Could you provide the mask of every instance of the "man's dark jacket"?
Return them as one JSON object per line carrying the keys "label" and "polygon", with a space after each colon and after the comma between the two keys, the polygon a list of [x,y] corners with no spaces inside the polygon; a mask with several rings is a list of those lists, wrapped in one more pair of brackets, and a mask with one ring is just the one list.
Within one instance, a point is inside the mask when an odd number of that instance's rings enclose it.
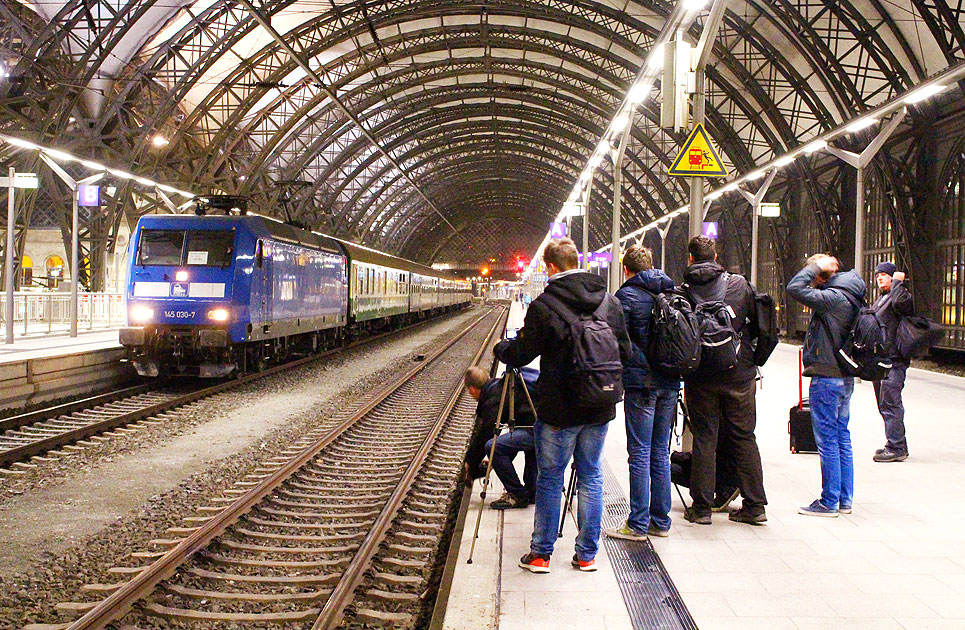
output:
{"label": "man's dark jacket", "polygon": [[914,308],[913,297],[903,281],[893,281],[890,291],[881,295],[871,307],[886,330],[888,341],[893,349],[893,357],[905,361],[905,357],[899,357],[895,344],[898,326],[901,318],[905,316],[910,316],[914,314]]}
{"label": "man's dark jacket", "polygon": [[[480,396],[477,403],[476,416],[487,426],[492,428],[496,420],[502,393],[503,378],[493,378],[486,382],[480,392]],[[535,421],[524,392],[519,387],[518,381],[514,390],[514,414],[516,427],[532,427]],[[532,368],[524,367],[520,371],[524,382],[534,404],[537,404],[538,398],[537,384],[540,375],[539,371]],[[504,404],[503,421],[508,421],[508,399]]]}
{"label": "man's dark jacket", "polygon": [[[844,294],[845,291],[860,301],[865,297],[866,284],[854,270],[834,274],[821,289],[812,286],[815,278],[821,271],[817,265],[812,263],[796,274],[787,285],[787,294],[814,311],[805,336],[803,352],[804,376],[843,377],[836,356],[852,326],[858,310]],[[827,323],[827,328],[822,324],[820,319]],[[827,336],[830,329],[831,337]]]}
{"label": "man's dark jacket", "polygon": [[753,343],[759,334],[754,299],[754,292],[748,281],[742,276],[728,273],[717,261],[702,261],[689,266],[684,274],[685,284],[678,288],[694,305],[704,302],[722,301],[733,309],[732,324],[740,339],[736,367],[725,372],[716,372],[709,369],[702,363],[695,372],[686,379],[688,386],[698,386],[711,381],[737,384],[751,382],[756,376],[756,368],[753,361]]}
{"label": "man's dark jacket", "polygon": [[666,388],[679,387],[679,380],[651,369],[644,351],[649,345],[651,330],[651,316],[655,301],[654,295],[671,291],[675,284],[662,270],[650,269],[642,271],[627,279],[616,293],[616,297],[620,300],[627,328],[632,344],[632,354],[630,360],[624,363],[623,380],[625,389],[655,387]]}
{"label": "man's dark jacket", "polygon": [[515,339],[502,340],[494,349],[496,357],[508,365],[522,367],[540,356],[540,376],[537,387],[539,400],[537,406],[538,419],[545,424],[562,427],[604,423],[615,418],[615,405],[587,408],[581,406],[566,383],[566,375],[571,368],[573,342],[566,322],[547,305],[546,295],[553,295],[575,313],[589,315],[607,299],[608,303],[605,319],[615,334],[620,348],[621,361],[626,362],[630,359],[631,347],[619,301],[607,293],[605,280],[588,272],[577,271],[558,275],[551,278],[544,292],[533,301],[527,311],[523,326]]}

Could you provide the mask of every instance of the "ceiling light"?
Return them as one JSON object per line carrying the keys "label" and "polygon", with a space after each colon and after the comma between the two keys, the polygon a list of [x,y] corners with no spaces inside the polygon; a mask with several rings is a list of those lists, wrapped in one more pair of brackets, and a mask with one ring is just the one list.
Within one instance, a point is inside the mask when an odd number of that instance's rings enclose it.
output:
{"label": "ceiling light", "polygon": [[738,185],[736,182],[732,182],[723,187],[723,188],[721,192],[725,193],[734,191],[738,190]]}
{"label": "ceiling light", "polygon": [[611,132],[618,133],[622,131],[629,125],[630,119],[629,114],[625,113],[621,113],[614,119],[611,125]]}
{"label": "ceiling light", "polygon": [[795,158],[794,156],[785,156],[775,161],[775,166],[780,167],[786,166],[794,162]]}
{"label": "ceiling light", "polygon": [[162,147],[170,144],[170,141],[161,135],[156,135],[152,138],[152,142],[155,147]]}
{"label": "ceiling light", "polygon": [[877,119],[873,117],[867,117],[858,120],[852,123],[846,127],[846,131],[851,133],[863,130],[877,123]]}
{"label": "ceiling light", "polygon": [[594,154],[590,159],[588,163],[590,168],[595,168],[599,167],[603,160],[603,156],[598,154]]}
{"label": "ceiling light", "polygon": [[713,201],[723,196],[723,192],[724,191],[720,190],[708,194],[705,198],[706,200]]}
{"label": "ceiling light", "polygon": [[71,155],[59,150],[44,148],[42,152],[50,157],[60,161],[69,161],[75,158]]}
{"label": "ceiling light", "polygon": [[132,179],[134,176],[131,174],[124,171],[119,170],[115,169],[108,169],[109,173],[119,178],[124,179]]}
{"label": "ceiling light", "polygon": [[592,171],[591,169],[587,169],[582,172],[580,177],[580,181],[583,182],[588,182],[592,177]]}
{"label": "ceiling light", "polygon": [[946,85],[933,84],[916,90],[903,99],[903,102],[907,104],[916,104],[939,93],[948,87]]}
{"label": "ceiling light", "polygon": [[92,170],[102,171],[107,170],[105,166],[96,162],[85,160],[80,160],[80,163],[84,166]]}
{"label": "ceiling light", "polygon": [[628,101],[633,104],[640,104],[646,99],[650,86],[648,83],[637,83],[630,87],[628,94]]}
{"label": "ceiling light", "polygon": [[602,156],[605,156],[612,148],[609,142],[604,138],[598,145],[594,153]]}
{"label": "ceiling light", "polygon": [[145,185],[143,186],[154,187],[158,184],[152,180],[146,178],[140,177],[134,177],[135,181],[140,184]]}
{"label": "ceiling light", "polygon": [[765,169],[760,169],[745,176],[746,181],[753,181],[759,179],[765,175]]}
{"label": "ceiling light", "polygon": [[696,11],[702,9],[707,4],[707,0],[684,0],[684,8],[690,11]]}
{"label": "ceiling light", "polygon": [[826,148],[828,145],[827,141],[822,139],[818,139],[811,142],[803,147],[803,151],[809,154],[822,149]]}
{"label": "ceiling light", "polygon": [[647,65],[651,68],[654,69],[662,68],[664,64],[665,46],[666,45],[662,44],[651,51],[648,57]]}
{"label": "ceiling light", "polygon": [[247,180],[247,176],[245,175],[241,175],[238,177],[239,181],[245,181]]}
{"label": "ceiling light", "polygon": [[39,146],[31,142],[17,138],[9,137],[2,137],[3,141],[9,144],[23,148],[30,149],[39,149]]}

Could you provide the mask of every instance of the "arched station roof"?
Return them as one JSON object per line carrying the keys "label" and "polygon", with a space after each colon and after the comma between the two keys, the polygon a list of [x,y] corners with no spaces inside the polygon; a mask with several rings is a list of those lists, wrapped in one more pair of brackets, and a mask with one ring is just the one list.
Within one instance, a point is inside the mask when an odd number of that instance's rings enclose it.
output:
{"label": "arched station roof", "polygon": [[[490,252],[533,251],[569,193],[641,67],[674,2],[561,0],[330,0],[257,2],[255,7],[290,48],[280,46],[244,3],[220,0],[77,0],[58,2],[20,0],[0,3],[0,58],[11,74],[0,86],[0,130],[199,192],[220,191],[253,196],[256,207],[331,233],[430,264],[484,261]],[[707,68],[707,126],[730,169],[742,174],[965,60],[965,7],[954,0],[731,0]],[[659,128],[659,104],[649,98],[637,112],[625,162],[624,233],[638,227],[687,201],[686,182],[665,175],[684,138]],[[591,247],[608,242],[612,173],[603,168],[591,206]],[[151,207],[130,183],[120,185],[115,205],[137,212]],[[961,87],[954,87],[927,107],[963,109]],[[685,36],[695,43],[707,15],[703,11]],[[789,175],[814,180],[804,162]],[[293,58],[292,51],[309,65],[311,75]],[[152,141],[158,134],[171,142],[160,147]]]}

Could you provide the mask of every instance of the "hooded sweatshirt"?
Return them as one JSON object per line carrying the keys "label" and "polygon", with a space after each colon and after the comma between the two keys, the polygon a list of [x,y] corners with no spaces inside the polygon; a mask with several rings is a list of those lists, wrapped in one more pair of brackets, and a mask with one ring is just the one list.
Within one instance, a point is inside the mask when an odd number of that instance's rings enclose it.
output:
{"label": "hooded sweatshirt", "polygon": [[537,409],[538,421],[555,426],[564,427],[608,422],[615,417],[615,405],[589,408],[580,406],[564,380],[571,367],[573,342],[566,322],[547,305],[544,295],[550,294],[562,302],[575,313],[589,315],[605,300],[610,302],[606,311],[606,320],[616,336],[620,349],[621,360],[625,363],[630,359],[631,347],[619,302],[606,292],[606,280],[587,272],[575,271],[554,275],[550,280],[543,294],[534,300],[527,311],[524,322],[515,339],[502,340],[494,349],[495,356],[508,365],[521,368],[540,356],[540,375],[537,386],[538,396]]}
{"label": "hooded sweatshirt", "polygon": [[753,361],[753,342],[757,331],[756,312],[753,289],[748,281],[742,276],[728,273],[717,261],[702,261],[689,266],[684,274],[685,284],[680,287],[681,292],[695,305],[703,302],[722,301],[733,309],[732,324],[740,339],[736,366],[725,372],[713,372],[702,363],[695,372],[686,379],[688,386],[699,386],[704,383],[713,382],[722,382],[735,384],[751,382],[756,376],[756,368]]}
{"label": "hooded sweatshirt", "polygon": [[651,316],[655,301],[655,294],[670,292],[675,284],[661,269],[648,269],[640,272],[626,280],[616,294],[622,305],[624,317],[633,346],[631,359],[624,363],[623,379],[625,388],[668,387],[679,387],[679,380],[651,369],[645,353],[650,341],[651,329]]}
{"label": "hooded sweatshirt", "polygon": [[[812,263],[796,274],[787,285],[787,294],[812,309],[813,314],[805,336],[803,354],[804,376],[843,377],[836,358],[837,350],[841,348],[858,311],[843,293],[847,292],[859,300],[865,298],[866,284],[855,271],[839,272],[833,275],[821,289],[812,286],[814,280],[821,270],[817,265]],[[820,322],[822,318],[828,327]]]}

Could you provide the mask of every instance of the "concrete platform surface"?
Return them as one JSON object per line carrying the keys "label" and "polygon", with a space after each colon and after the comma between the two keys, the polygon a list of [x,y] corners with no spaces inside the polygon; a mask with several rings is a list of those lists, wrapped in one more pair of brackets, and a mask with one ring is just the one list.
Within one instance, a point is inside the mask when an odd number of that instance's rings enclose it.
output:
{"label": "concrete platform surface", "polygon": [[[672,535],[650,539],[701,630],[730,629],[965,629],[965,541],[959,532],[965,517],[965,379],[916,369],[909,369],[904,398],[910,458],[903,463],[873,463],[872,453],[885,442],[871,383],[858,383],[852,400],[851,429],[855,453],[856,483],[854,514],[828,519],[797,515],[797,507],[808,504],[821,493],[818,455],[789,453],[787,431],[788,409],[797,399],[797,347],[781,344],[764,369],[763,389],[758,389],[758,436],[769,503],[767,525],[758,527],[729,522],[725,514],[715,514],[713,526],[696,526],[683,520],[683,506],[674,492]],[[446,620],[446,628],[634,628],[602,545],[596,574],[582,574],[569,568],[575,531],[568,531],[558,544],[549,575],[533,575],[518,568],[515,561],[528,550],[534,507],[500,513],[486,507],[472,566],[465,563],[479,501],[477,481]],[[621,407],[608,433],[605,461],[628,494],[626,440]],[[522,325],[519,305],[514,303],[510,327]],[[502,493],[497,483],[488,496],[490,501]]]}
{"label": "concrete platform surface", "polygon": [[121,347],[118,340],[118,329],[92,331],[78,331],[78,336],[72,338],[66,333],[53,333],[49,335],[23,338],[15,338],[14,344],[6,344],[0,343],[0,364],[8,363],[32,359],[53,357]]}

